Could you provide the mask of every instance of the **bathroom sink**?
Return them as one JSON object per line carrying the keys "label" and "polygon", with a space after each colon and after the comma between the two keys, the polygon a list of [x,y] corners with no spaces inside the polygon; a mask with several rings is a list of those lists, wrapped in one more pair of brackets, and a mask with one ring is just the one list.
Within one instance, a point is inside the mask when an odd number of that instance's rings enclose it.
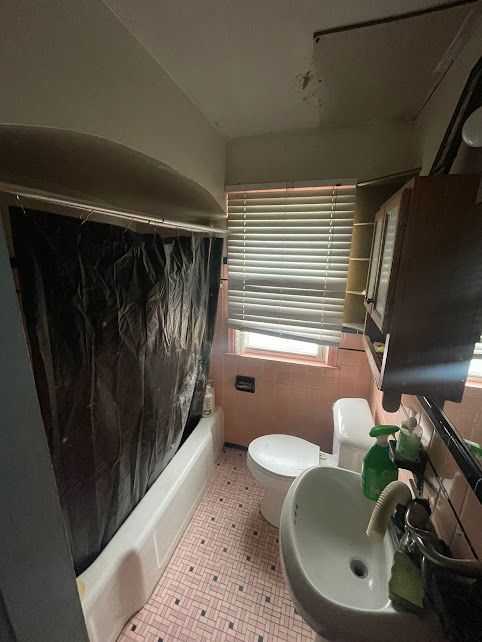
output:
{"label": "bathroom sink", "polygon": [[388,532],[382,544],[373,542],[366,536],[366,529],[374,504],[361,493],[359,474],[339,468],[315,467],[304,471],[292,485],[283,504],[280,527],[280,542],[283,571],[294,601],[302,617],[318,634],[331,641],[354,642],[442,640],[431,613],[421,618],[407,611],[395,610],[387,594],[394,549]]}

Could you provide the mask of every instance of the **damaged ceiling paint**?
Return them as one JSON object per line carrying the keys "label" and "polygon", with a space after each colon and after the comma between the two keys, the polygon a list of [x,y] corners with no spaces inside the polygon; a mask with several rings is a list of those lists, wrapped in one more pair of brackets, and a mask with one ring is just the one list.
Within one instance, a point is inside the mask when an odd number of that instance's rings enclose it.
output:
{"label": "damaged ceiling paint", "polygon": [[296,78],[298,82],[302,99],[305,103],[309,103],[318,108],[321,106],[321,100],[319,96],[319,91],[317,87],[318,81],[316,77],[316,72],[313,58],[312,60],[309,69],[303,73],[297,74]]}
{"label": "damaged ceiling paint", "polygon": [[354,126],[393,121],[410,121],[417,117],[434,88],[441,80],[477,23],[480,11],[469,4],[392,22],[320,35],[315,37],[314,55],[316,76],[323,81],[316,86],[321,103],[319,114],[321,126]]}
{"label": "damaged ceiling paint", "polygon": [[[325,86],[325,82],[313,84],[312,73],[306,79],[313,53],[313,32],[440,5],[442,0],[374,0],[356,3],[337,0],[304,0],[298,3],[291,0],[223,0],[182,0],[104,0],[104,2],[208,119],[226,138],[230,138],[316,127],[319,122],[319,97],[324,102],[324,96],[312,96],[314,85]],[[305,89],[300,88],[298,75],[304,76]],[[353,91],[344,100],[355,98]],[[324,124],[331,125],[330,119],[325,119]]]}

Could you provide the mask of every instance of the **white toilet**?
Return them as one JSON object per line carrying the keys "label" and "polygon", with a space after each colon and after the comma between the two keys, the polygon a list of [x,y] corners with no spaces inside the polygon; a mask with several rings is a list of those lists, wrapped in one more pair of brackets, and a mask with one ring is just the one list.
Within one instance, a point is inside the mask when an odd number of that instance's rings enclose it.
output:
{"label": "white toilet", "polygon": [[283,502],[289,488],[296,477],[308,468],[320,465],[333,466],[361,472],[363,458],[368,449],[373,445],[373,440],[368,434],[374,423],[368,403],[364,398],[343,398],[335,402],[333,406],[334,429],[333,436],[333,454],[321,452],[319,446],[292,435],[274,434],[260,437],[252,441],[248,448],[247,464],[250,471],[258,482],[265,488],[261,506],[261,512],[264,518],[274,526],[279,527],[280,516]]}

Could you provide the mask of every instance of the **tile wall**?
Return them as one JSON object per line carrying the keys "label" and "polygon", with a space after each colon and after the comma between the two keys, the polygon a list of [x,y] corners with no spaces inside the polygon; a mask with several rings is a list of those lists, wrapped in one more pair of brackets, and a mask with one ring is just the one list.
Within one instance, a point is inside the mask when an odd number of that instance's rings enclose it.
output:
{"label": "tile wall", "polygon": [[[372,382],[370,397],[370,404],[375,420],[380,423],[399,424],[406,418],[409,407],[414,409],[423,429],[423,444],[427,451],[430,462],[426,469],[424,493],[430,501],[433,513],[432,518],[438,533],[451,547],[454,555],[464,557],[482,556],[482,507],[448,449],[445,445],[415,396],[403,395],[401,408],[395,413],[387,413],[382,407],[382,395]],[[462,435],[475,441],[482,442],[482,387],[467,386],[463,400],[461,404],[447,403],[444,410]]]}
{"label": "tile wall", "polygon": [[[225,441],[246,446],[256,437],[267,434],[276,433],[292,434],[316,443],[324,450],[331,452],[333,431],[332,408],[333,402],[342,397],[362,397],[368,399],[370,390],[371,376],[359,337],[349,334],[343,335],[342,349],[336,349],[335,365],[331,367],[283,362],[270,359],[252,358],[229,353],[226,319],[227,313],[226,286],[224,281],[220,294],[211,368],[217,404],[222,405],[225,415]],[[256,390],[254,394],[236,391],[234,385],[237,374],[255,377]]]}
{"label": "tile wall", "polygon": [[[425,491],[433,507],[433,520],[441,537],[451,546],[454,554],[463,557],[478,556],[482,559],[482,507],[453,458],[414,396],[403,395],[401,408],[395,413],[387,413],[382,407],[382,398],[373,381],[359,336],[343,334],[342,348],[337,350],[335,366],[330,367],[282,362],[268,359],[250,358],[229,353],[227,323],[227,287],[224,281],[220,294],[211,367],[211,377],[214,383],[217,404],[222,405],[225,413],[225,441],[246,446],[256,437],[277,432],[296,435],[318,444],[323,450],[331,451],[333,430],[332,405],[338,398],[355,396],[368,399],[376,422],[399,425],[408,415],[408,409],[414,408],[423,428],[423,442],[431,463],[427,466]],[[446,403],[445,411],[463,437],[482,443],[482,386],[467,386],[462,404]],[[236,374],[256,377],[256,390],[254,394],[237,391],[234,386]],[[400,478],[407,479],[407,475],[401,471]]]}

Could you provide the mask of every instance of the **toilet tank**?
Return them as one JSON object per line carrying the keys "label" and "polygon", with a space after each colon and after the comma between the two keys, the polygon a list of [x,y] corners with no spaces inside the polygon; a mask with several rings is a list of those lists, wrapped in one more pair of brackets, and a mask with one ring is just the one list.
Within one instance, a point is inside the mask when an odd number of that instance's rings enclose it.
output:
{"label": "toilet tank", "polygon": [[338,466],[356,472],[361,472],[363,459],[367,451],[374,443],[374,439],[369,436],[369,432],[374,423],[368,402],[361,398],[343,398],[336,401],[333,406],[334,431],[333,436],[333,453],[337,455]]}

